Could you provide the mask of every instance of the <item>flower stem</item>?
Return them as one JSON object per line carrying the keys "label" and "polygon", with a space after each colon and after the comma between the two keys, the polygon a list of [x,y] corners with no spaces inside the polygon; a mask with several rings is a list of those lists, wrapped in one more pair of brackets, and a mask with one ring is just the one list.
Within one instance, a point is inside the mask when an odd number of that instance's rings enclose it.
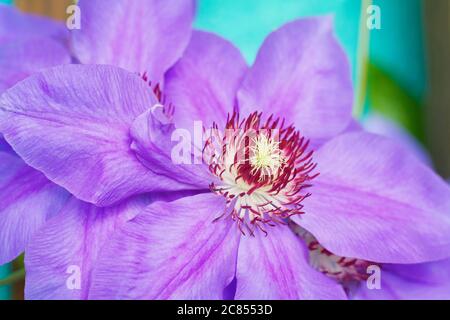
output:
{"label": "flower stem", "polygon": [[369,55],[370,31],[367,27],[366,20],[367,22],[367,14],[366,9],[372,4],[372,0],[363,0],[361,4],[361,9],[359,31],[358,45],[357,54],[357,67],[354,102],[353,109],[353,114],[356,119],[360,118],[363,114],[364,110],[365,96],[366,98],[367,71]]}

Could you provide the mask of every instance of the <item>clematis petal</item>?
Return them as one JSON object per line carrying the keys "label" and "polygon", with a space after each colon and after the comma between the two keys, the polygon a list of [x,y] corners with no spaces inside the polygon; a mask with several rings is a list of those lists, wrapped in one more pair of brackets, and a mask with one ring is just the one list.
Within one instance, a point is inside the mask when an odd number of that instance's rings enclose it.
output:
{"label": "clematis petal", "polygon": [[388,137],[393,140],[405,146],[421,160],[425,164],[431,167],[432,163],[430,156],[426,151],[423,145],[420,144],[411,134],[398,124],[391,120],[377,113],[373,113],[367,116],[366,116],[363,123],[364,129],[370,132]]}
{"label": "clematis petal", "polygon": [[[35,37],[31,38],[17,38],[5,40],[0,40],[0,93],[28,76],[41,70],[53,66],[67,64],[71,62],[71,58],[67,49],[60,43],[47,37]],[[41,50],[44,46],[46,50]]]}
{"label": "clematis petal", "polygon": [[46,223],[46,221],[57,214],[59,210],[69,198],[69,194],[63,189],[50,182],[45,176],[28,166],[18,157],[10,153],[0,152],[0,241],[1,245],[0,256],[0,265],[10,261],[17,257],[24,249],[26,245],[34,234],[38,230]]}
{"label": "clematis petal", "polygon": [[26,271],[26,283],[25,294],[27,299],[87,299],[92,279],[92,269],[96,264],[99,253],[105,244],[119,227],[132,218],[148,204],[148,199],[144,197],[139,197],[127,200],[117,205],[104,208],[95,207],[94,205],[83,202],[73,197],[55,218],[51,219],[33,238],[26,250],[25,261]]}
{"label": "clematis petal", "polygon": [[[156,106],[137,117],[133,123],[130,130],[130,136],[132,140],[131,149],[135,152],[136,156],[146,167],[157,175],[170,177],[171,179],[187,186],[191,186],[190,190],[198,190],[209,191],[209,186],[213,179],[207,166],[201,160],[194,162],[193,156],[194,154],[192,141],[187,140],[175,141],[174,137],[177,130],[172,122],[167,122],[168,119],[162,113],[163,105]],[[187,148],[186,155],[189,159],[184,163],[179,161],[186,160],[184,156],[174,152],[179,144],[183,144],[183,148]]]}
{"label": "clematis petal", "polygon": [[239,50],[229,42],[213,34],[200,31],[194,31],[190,42],[182,58],[167,72],[165,80],[165,92],[168,101],[175,105],[174,121],[177,127],[192,131],[194,121],[202,121],[204,127],[209,128],[216,121],[223,129],[228,113],[232,112],[235,105],[236,92],[244,74],[247,69],[246,64]]}
{"label": "clematis petal", "polygon": [[293,217],[296,222],[312,233],[325,248],[340,256],[357,258],[384,263],[415,263],[443,259],[450,255],[450,189],[444,181],[425,165],[412,153],[386,138],[368,133],[361,132],[345,134],[334,139],[319,149],[315,156],[320,174],[313,182],[312,195],[304,201],[304,215]]}
{"label": "clematis petal", "polygon": [[30,77],[5,92],[0,99],[0,130],[8,142],[21,157],[31,166],[41,171],[50,179],[65,188],[81,200],[94,203],[101,206],[109,205],[134,194],[145,192],[191,189],[192,185],[184,185],[167,177],[155,175],[137,159],[130,147],[131,141],[129,134],[130,127],[136,117],[150,108],[157,102],[153,93],[138,76],[116,67],[95,65],[68,65],[50,69]]}
{"label": "clematis petal", "polygon": [[5,37],[10,38],[14,37],[15,39],[40,36],[41,37],[47,37],[60,40],[64,43],[68,36],[68,31],[66,26],[61,22],[38,16],[27,14],[25,14],[12,6],[0,5],[0,40],[4,39]]}
{"label": "clematis petal", "polygon": [[4,140],[3,136],[0,135],[0,152],[4,153],[8,153],[14,155],[16,155],[15,154],[10,145]]}
{"label": "clematis petal", "polygon": [[97,299],[222,299],[225,289],[234,277],[238,244],[240,235],[232,219],[223,219],[213,222],[215,218],[221,215],[225,209],[225,198],[209,193],[191,197],[187,197],[170,203],[160,202],[153,203],[134,219],[125,225],[112,239],[102,255],[94,272],[94,281],[90,298]]}
{"label": "clematis petal", "polygon": [[380,288],[370,288],[366,285],[362,283],[358,287],[351,290],[350,295],[351,299],[378,300],[446,300],[450,299],[450,259],[422,264],[402,265],[384,265],[381,270]]}
{"label": "clematis petal", "polygon": [[161,0],[131,1],[119,0],[115,1],[101,0],[80,0],[79,4],[81,12],[81,29],[72,31],[72,44],[74,53],[81,63],[87,64],[91,63],[116,65],[135,72],[146,72],[154,82],[162,80],[164,72],[180,58],[189,40],[194,12],[194,2],[190,0]]}
{"label": "clematis petal", "polygon": [[236,299],[345,299],[346,295],[341,286],[326,276],[312,269],[307,260],[307,251],[305,247],[287,226],[277,226],[267,230],[268,234],[266,237],[259,231],[255,237],[247,236],[242,237],[239,248],[236,277],[237,281]]}
{"label": "clematis petal", "polygon": [[238,93],[238,99],[240,110],[244,115],[257,110],[283,117],[289,122],[293,122],[303,135],[312,140],[329,138],[344,130],[351,120],[352,96],[352,87],[349,64],[344,52],[333,35],[332,21],[331,17],[314,17],[295,21],[287,24],[271,34],[264,42],[258,54],[255,62],[246,76]]}

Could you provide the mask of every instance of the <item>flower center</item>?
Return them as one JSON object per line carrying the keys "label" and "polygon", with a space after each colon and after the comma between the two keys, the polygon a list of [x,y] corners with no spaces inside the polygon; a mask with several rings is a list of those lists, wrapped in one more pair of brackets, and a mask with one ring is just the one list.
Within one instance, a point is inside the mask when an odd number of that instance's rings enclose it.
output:
{"label": "flower center", "polygon": [[271,116],[264,122],[261,113],[252,113],[248,118],[240,119],[237,112],[227,119],[225,129],[222,133],[215,123],[212,128],[203,150],[203,158],[209,165],[210,171],[219,179],[219,183],[211,183],[210,187],[212,191],[223,196],[227,199],[227,210],[222,216],[228,214],[237,222],[241,232],[245,235],[244,226],[253,236],[254,226],[266,232],[262,225],[266,224],[273,226],[279,223],[285,225],[285,219],[293,215],[303,214],[301,201],[311,195],[304,190],[311,186],[310,182],[318,174],[311,174],[317,165],[311,160],[313,152],[308,150],[308,141],[292,126],[284,127],[284,122]]}
{"label": "flower center", "polygon": [[255,175],[259,174],[261,180],[268,176],[272,176],[278,173],[278,171],[282,166],[284,159],[280,151],[280,145],[279,141],[274,141],[274,138],[269,138],[266,134],[262,134],[253,139],[250,149],[250,154],[251,174]]}

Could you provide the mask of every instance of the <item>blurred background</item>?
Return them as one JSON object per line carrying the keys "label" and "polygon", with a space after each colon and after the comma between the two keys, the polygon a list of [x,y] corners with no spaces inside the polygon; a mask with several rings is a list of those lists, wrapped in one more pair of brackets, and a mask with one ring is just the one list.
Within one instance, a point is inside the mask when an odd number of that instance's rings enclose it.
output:
{"label": "blurred background", "polygon": [[[368,130],[393,136],[418,149],[425,159],[446,179],[450,176],[450,0],[244,0],[197,0],[197,12],[195,28],[216,32],[231,41],[240,48],[250,65],[253,61],[259,47],[268,34],[288,21],[305,16],[332,14],[335,18],[336,34],[348,54],[351,65],[355,91],[354,114]],[[69,0],[0,0],[0,4],[14,5],[24,11],[63,20],[67,19],[66,8],[75,1]],[[10,265],[0,267],[0,299],[23,299],[23,268],[21,258]],[[367,22],[375,11],[367,12],[368,7],[379,11],[379,28],[369,30]]]}

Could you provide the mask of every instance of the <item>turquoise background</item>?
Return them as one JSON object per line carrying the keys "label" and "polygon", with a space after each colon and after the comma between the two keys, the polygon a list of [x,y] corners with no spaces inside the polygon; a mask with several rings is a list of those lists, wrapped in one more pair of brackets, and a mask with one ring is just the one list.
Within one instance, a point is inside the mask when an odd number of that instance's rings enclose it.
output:
{"label": "turquoise background", "polygon": [[[197,17],[195,23],[196,28],[215,32],[230,40],[240,48],[249,63],[253,61],[260,45],[268,34],[287,22],[300,17],[313,15],[334,14],[336,33],[348,55],[352,68],[354,81],[357,74],[356,69],[361,0],[240,0],[198,0],[197,11]],[[382,29],[371,31],[370,59],[384,69],[389,71],[390,75],[413,95],[418,99],[422,99],[426,89],[426,83],[420,0],[373,0],[374,4],[379,5],[381,9]],[[0,299],[8,297],[6,288],[2,287],[0,291]],[[7,274],[8,268],[4,265],[0,270],[0,279]],[[12,3],[12,0],[0,0],[0,3]]]}
{"label": "turquoise background", "polygon": [[[0,287],[0,300],[7,299],[9,296],[9,287]],[[0,269],[0,279],[4,278],[8,275],[9,271],[9,267],[7,266],[1,266]]]}

